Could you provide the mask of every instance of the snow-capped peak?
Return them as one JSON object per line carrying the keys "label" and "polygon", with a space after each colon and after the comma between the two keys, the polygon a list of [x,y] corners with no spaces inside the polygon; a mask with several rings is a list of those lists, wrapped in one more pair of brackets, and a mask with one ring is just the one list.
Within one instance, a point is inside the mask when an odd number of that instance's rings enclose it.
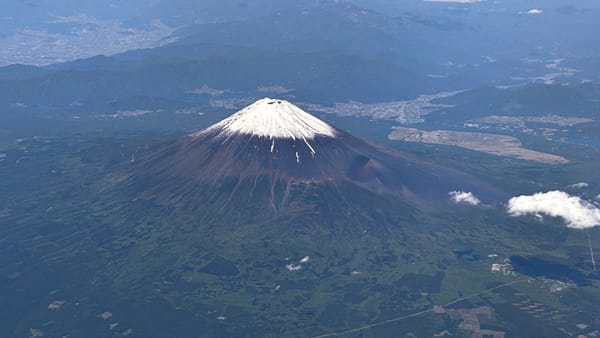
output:
{"label": "snow-capped peak", "polygon": [[267,138],[271,139],[280,138],[287,138],[305,140],[313,139],[317,136],[335,137],[335,129],[326,123],[301,109],[288,101],[268,98],[265,98],[257,101],[227,118],[213,125],[200,133],[216,131],[220,134],[227,136],[235,134],[241,134]]}

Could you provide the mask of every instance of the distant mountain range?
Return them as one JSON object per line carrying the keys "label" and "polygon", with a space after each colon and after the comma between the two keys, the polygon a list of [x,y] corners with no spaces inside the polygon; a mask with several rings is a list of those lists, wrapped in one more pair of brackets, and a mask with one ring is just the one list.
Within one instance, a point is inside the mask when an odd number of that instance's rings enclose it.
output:
{"label": "distant mountain range", "polygon": [[[176,112],[204,114],[209,109],[234,110],[259,97],[274,94],[293,101],[328,105],[338,102],[382,103],[416,99],[419,95],[453,91],[466,91],[444,102],[456,106],[432,114],[431,118],[490,115],[490,109],[508,109],[507,100],[515,100],[521,108],[508,113],[545,114],[549,113],[576,114],[564,102],[574,102],[579,108],[577,116],[588,116],[595,106],[591,100],[598,81],[599,52],[594,50],[592,29],[598,6],[586,1],[568,7],[560,0],[545,4],[541,14],[529,14],[524,10],[530,7],[515,1],[497,3],[488,1],[468,4],[409,1],[399,5],[391,1],[365,2],[324,1],[283,1],[274,6],[268,2],[211,1],[151,2],[64,3],[12,1],[7,6],[9,15],[30,13],[2,22],[13,27],[32,25],[36,38],[19,37],[16,41],[10,35],[16,31],[7,28],[0,42],[8,54],[12,42],[32,43],[42,49],[51,41],[53,46],[63,46],[64,39],[86,32],[104,32],[105,27],[126,33],[133,45],[114,39],[120,49],[96,55],[102,48],[102,42],[88,36],[80,36],[95,56],[42,66],[16,64],[0,68],[0,119],[5,124],[18,117],[72,121],[79,118],[96,119],[101,116],[120,116],[121,112],[160,111],[162,119]],[[144,40],[135,33],[156,18],[169,29],[157,40]],[[527,105],[531,100],[558,103],[542,105]],[[65,43],[70,51],[81,51],[76,44]],[[489,102],[482,102],[478,94],[489,95]],[[20,54],[24,64],[32,61]],[[57,35],[48,40],[46,34]],[[476,99],[464,100],[472,94]]]}
{"label": "distant mountain range", "polygon": [[431,74],[448,73],[448,62],[465,66],[482,65],[491,60],[505,62],[544,57],[591,57],[600,55],[600,49],[585,43],[593,39],[600,7],[594,1],[586,0],[574,5],[564,0],[545,2],[538,14],[528,14],[533,5],[516,1],[465,3],[440,3],[417,0],[399,2],[384,0],[376,2],[319,0],[302,1],[288,0],[273,2],[268,0],[250,1],[191,1],[187,0],[121,1],[37,1],[9,0],[3,7],[4,16],[0,18],[1,42],[4,47],[0,54],[0,65],[15,63],[48,64],[105,54],[110,55],[130,50],[167,44],[174,41],[182,43],[209,43],[299,51],[331,50],[388,61],[392,60],[410,69],[426,67]]}

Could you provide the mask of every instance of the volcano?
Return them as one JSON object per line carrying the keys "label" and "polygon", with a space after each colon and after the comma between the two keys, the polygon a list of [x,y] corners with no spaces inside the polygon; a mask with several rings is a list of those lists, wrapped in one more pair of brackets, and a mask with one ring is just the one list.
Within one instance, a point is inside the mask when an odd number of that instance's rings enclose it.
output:
{"label": "volcano", "polygon": [[[264,98],[207,128],[160,145],[143,155],[133,167],[130,183],[145,191],[146,196],[168,204],[193,204],[200,200],[197,195],[204,194],[213,187],[218,187],[219,193],[247,194],[253,198],[261,198],[259,185],[266,185],[263,189],[271,206],[276,209],[284,205],[292,190],[305,190],[309,187],[347,184],[379,194],[390,194],[401,198],[403,203],[414,205],[449,204],[448,192],[459,190],[472,191],[485,202],[493,202],[496,191],[476,178],[422,159],[408,153],[383,147],[361,139],[332,126],[285,100]],[[246,184],[246,193],[241,189]]]}
{"label": "volcano", "polygon": [[[192,321],[206,337],[270,336],[285,337],[315,336],[355,321],[363,321],[365,305],[371,294],[384,290],[374,313],[379,313],[388,307],[411,307],[415,297],[439,292],[456,244],[456,232],[470,233],[478,228],[465,221],[465,209],[456,207],[449,193],[459,190],[475,194],[484,206],[467,215],[477,214],[501,199],[498,191],[473,176],[405,152],[374,144],[332,126],[287,101],[264,98],[201,131],[138,148],[134,162],[122,163],[114,189],[106,189],[108,205],[116,208],[106,215],[118,214],[110,228],[114,237],[107,245],[118,257],[116,267],[103,268],[100,279],[114,282],[111,288],[165,299],[174,308],[187,309],[196,316]],[[324,307],[322,297],[330,299]]]}

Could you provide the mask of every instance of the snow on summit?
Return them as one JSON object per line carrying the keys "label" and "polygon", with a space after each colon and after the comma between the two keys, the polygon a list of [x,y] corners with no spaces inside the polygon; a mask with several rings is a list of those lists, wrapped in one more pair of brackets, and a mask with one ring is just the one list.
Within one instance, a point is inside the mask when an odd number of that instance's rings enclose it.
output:
{"label": "snow on summit", "polygon": [[317,136],[335,137],[335,129],[326,123],[301,109],[288,101],[268,98],[264,98],[246,107],[227,118],[213,125],[200,133],[217,131],[220,135],[230,136],[234,134],[250,135],[272,139],[279,138],[287,138],[304,140],[313,139]]}

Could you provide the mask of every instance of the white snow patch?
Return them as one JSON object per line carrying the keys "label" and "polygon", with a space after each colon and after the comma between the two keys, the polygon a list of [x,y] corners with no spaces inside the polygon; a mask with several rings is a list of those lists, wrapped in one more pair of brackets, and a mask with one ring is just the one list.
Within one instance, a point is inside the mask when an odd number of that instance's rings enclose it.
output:
{"label": "white snow patch", "polygon": [[450,198],[450,200],[458,204],[466,204],[470,205],[475,206],[480,204],[480,200],[472,193],[471,192],[457,191],[451,191],[453,192],[449,192]]}
{"label": "white snow patch", "polygon": [[315,149],[314,149],[306,139],[304,139],[304,142],[309,149],[310,149],[312,157],[313,155],[313,158],[316,153]]}
{"label": "white snow patch", "polygon": [[[215,124],[208,128],[193,135],[194,136],[207,132],[216,131],[226,136],[234,134],[242,134],[270,138],[286,138],[308,140],[313,139],[317,136],[335,137],[336,133],[334,128],[330,126],[326,123],[289,102],[284,100],[264,98],[246,107],[227,118]],[[313,153],[314,149],[308,145]]]}
{"label": "white snow patch", "polygon": [[596,226],[600,226],[600,210],[593,204],[576,196],[573,196],[561,191],[551,191],[543,193],[537,193],[529,196],[525,195],[514,197],[509,200],[507,210],[510,215],[515,216],[520,216],[530,214],[538,215],[545,214],[554,217],[559,217],[565,220],[567,227],[578,229],[584,229]]}
{"label": "white snow patch", "polygon": [[543,13],[543,10],[535,8],[531,9],[526,13],[530,14],[534,14],[532,15],[539,14]]}
{"label": "white snow patch", "polygon": [[300,163],[300,157],[298,152],[296,150],[295,154],[297,163]]}
{"label": "white snow patch", "polygon": [[301,265],[302,263],[306,263],[309,262],[310,258],[309,256],[306,256],[300,260]]}

